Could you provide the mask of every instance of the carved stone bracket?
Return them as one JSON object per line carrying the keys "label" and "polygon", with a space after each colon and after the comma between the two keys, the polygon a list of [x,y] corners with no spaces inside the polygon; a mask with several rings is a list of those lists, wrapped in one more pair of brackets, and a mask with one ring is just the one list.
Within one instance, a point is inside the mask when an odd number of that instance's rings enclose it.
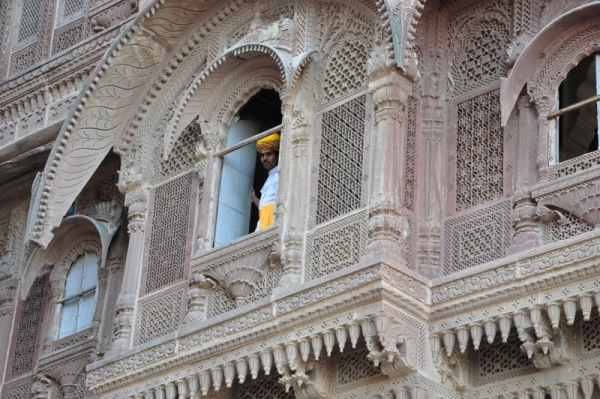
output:
{"label": "carved stone bracket", "polygon": [[416,350],[414,332],[407,329],[406,327],[392,321],[389,316],[382,313],[375,316],[370,320],[362,320],[361,325],[369,353],[367,357],[377,367],[381,364],[381,371],[388,376],[397,377],[412,372],[416,370]]}
{"label": "carved stone bracket", "polygon": [[206,302],[209,292],[213,290],[215,286],[214,282],[203,275],[196,273],[190,281],[190,287],[188,293],[188,310],[183,323],[185,324],[197,321],[205,320],[206,316]]}

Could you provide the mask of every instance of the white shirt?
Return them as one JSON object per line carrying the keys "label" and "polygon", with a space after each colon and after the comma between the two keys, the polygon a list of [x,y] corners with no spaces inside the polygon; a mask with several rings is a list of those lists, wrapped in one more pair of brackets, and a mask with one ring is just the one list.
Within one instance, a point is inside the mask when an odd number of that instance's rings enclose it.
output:
{"label": "white shirt", "polygon": [[[275,204],[276,202],[277,189],[279,177],[279,164],[272,169],[268,173],[268,177],[260,191],[261,195],[259,202],[259,210],[265,205],[271,203]],[[260,230],[259,229],[260,220],[257,226],[256,231]]]}

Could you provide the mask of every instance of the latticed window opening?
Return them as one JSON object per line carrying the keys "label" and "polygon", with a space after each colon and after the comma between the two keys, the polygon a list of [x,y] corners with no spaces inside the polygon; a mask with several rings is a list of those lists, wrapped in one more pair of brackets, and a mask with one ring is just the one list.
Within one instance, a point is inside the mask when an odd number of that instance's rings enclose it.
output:
{"label": "latticed window opening", "polygon": [[324,113],[322,118],[317,195],[316,221],[319,224],[361,207],[365,122],[366,112],[365,108],[366,96],[363,95]]}
{"label": "latticed window opening", "polygon": [[456,50],[457,55],[453,62],[454,66],[451,71],[454,93],[461,94],[494,82],[499,78],[506,75],[507,67],[505,63],[507,46],[510,41],[509,37],[510,33],[504,23],[496,20],[483,22],[474,28]]}
{"label": "latticed window opening", "polygon": [[473,352],[472,373],[474,386],[478,386],[514,377],[526,375],[538,371],[528,358],[526,353],[521,350],[521,342],[518,337],[517,331],[513,328],[510,332],[507,343],[503,343],[499,331],[491,345],[486,340],[482,340],[479,350]]}
{"label": "latticed window opening", "polygon": [[26,40],[36,36],[41,25],[41,20],[44,8],[43,7],[44,2],[39,0],[22,0],[21,7],[21,13],[19,23],[17,43],[21,43]]}
{"label": "latticed window opening", "polygon": [[459,211],[502,197],[503,193],[503,178],[504,144],[503,130],[500,124],[500,92],[496,90],[459,104],[457,108],[457,124],[456,195],[456,210]]}
{"label": "latticed window opening", "polygon": [[357,342],[356,348],[352,348],[348,342],[342,353],[337,346],[331,356],[334,372],[334,377],[332,387],[332,394],[341,394],[366,385],[386,380],[388,377],[381,373],[381,369],[373,366],[373,364],[368,358],[369,351],[365,343],[362,339]]}
{"label": "latticed window opening", "polygon": [[192,201],[193,173],[187,173],[156,188],[154,194],[152,225],[149,242],[148,259],[145,272],[145,292],[148,293],[175,282],[183,278],[185,268],[191,252],[191,243],[188,237],[192,222],[190,216],[194,202]]}
{"label": "latticed window opening", "polygon": [[47,273],[36,278],[30,290],[22,304],[19,314],[18,328],[15,341],[10,376],[15,377],[26,373],[32,370],[38,345],[39,326],[42,319],[42,311],[45,300],[45,294],[48,274]]}

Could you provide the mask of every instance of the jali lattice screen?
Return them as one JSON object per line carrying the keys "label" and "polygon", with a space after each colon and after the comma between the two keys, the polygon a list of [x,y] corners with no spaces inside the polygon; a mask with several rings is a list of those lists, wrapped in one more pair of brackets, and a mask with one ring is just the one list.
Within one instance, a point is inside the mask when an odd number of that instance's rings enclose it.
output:
{"label": "jali lattice screen", "polygon": [[36,278],[26,298],[22,303],[21,309],[19,313],[20,318],[19,323],[14,350],[14,355],[11,367],[11,377],[18,376],[30,371],[33,367],[34,359],[38,337],[39,327],[42,315],[41,310],[43,306],[45,295],[45,290],[48,274],[44,274]]}
{"label": "jali lattice screen", "polygon": [[323,114],[320,150],[316,219],[317,224],[321,223],[359,208],[361,205],[365,119],[365,106],[366,96],[363,95],[331,110]]}
{"label": "jali lattice screen", "polygon": [[467,214],[448,219],[444,223],[444,274],[449,274],[466,269],[503,257],[506,249],[510,245],[512,233],[511,227],[512,221],[512,205],[510,200],[506,200]]}
{"label": "jali lattice screen", "polygon": [[500,99],[499,91],[493,91],[458,104],[457,112],[456,185],[456,210],[459,211],[502,197],[503,193],[503,173],[504,141],[503,130],[500,123]]}
{"label": "jali lattice screen", "polygon": [[154,195],[154,200],[152,214],[152,225],[148,248],[148,258],[145,273],[145,293],[151,292],[183,278],[186,265],[191,253],[191,237],[189,233],[193,225],[192,212],[195,202],[193,192],[195,186],[193,173],[187,173],[156,188]]}

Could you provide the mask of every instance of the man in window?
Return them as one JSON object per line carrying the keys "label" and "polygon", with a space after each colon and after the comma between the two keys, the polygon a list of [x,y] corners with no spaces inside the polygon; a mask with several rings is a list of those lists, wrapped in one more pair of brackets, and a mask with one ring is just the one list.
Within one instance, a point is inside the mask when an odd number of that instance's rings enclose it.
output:
{"label": "man in window", "polygon": [[257,141],[257,150],[260,154],[261,163],[268,172],[268,177],[261,189],[261,198],[257,198],[253,188],[251,196],[252,201],[259,209],[259,219],[256,230],[257,231],[273,225],[274,220],[276,196],[279,176],[278,159],[280,139],[279,133],[275,133]]}

